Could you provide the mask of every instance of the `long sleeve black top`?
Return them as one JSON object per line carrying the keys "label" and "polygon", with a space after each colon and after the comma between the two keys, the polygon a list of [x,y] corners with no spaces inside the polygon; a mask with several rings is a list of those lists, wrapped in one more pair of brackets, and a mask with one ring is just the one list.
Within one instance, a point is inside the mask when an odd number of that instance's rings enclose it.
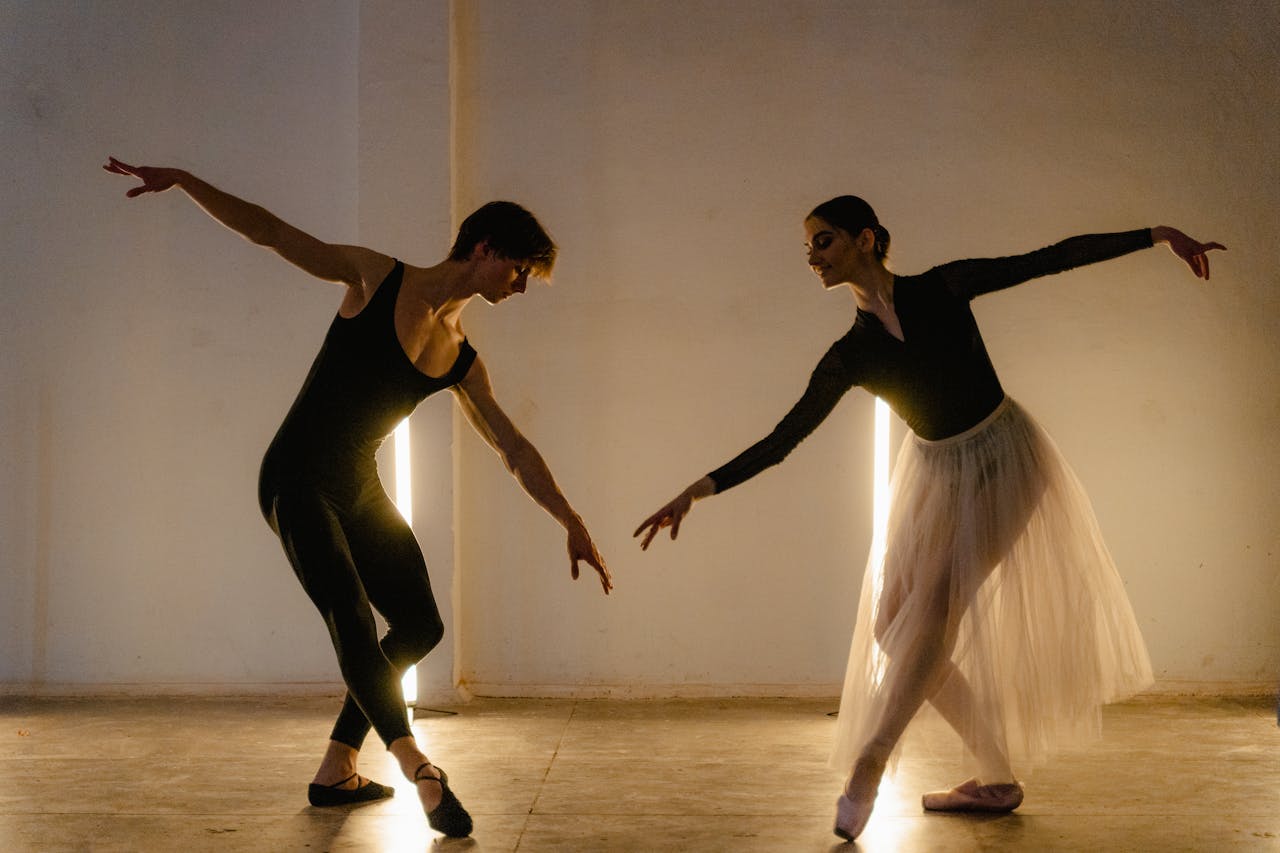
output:
{"label": "long sleeve black top", "polygon": [[897,276],[894,285],[894,306],[905,340],[890,335],[876,316],[859,309],[853,327],[830,347],[813,371],[804,395],[768,435],[710,474],[719,493],[780,462],[827,417],[847,390],[858,385],[883,398],[914,433],[929,441],[955,435],[980,423],[1005,397],[968,303],[975,297],[1038,277],[1113,258],[1153,245],[1149,228],[1120,233],[1078,236],[1021,256],[953,261],[913,276]]}

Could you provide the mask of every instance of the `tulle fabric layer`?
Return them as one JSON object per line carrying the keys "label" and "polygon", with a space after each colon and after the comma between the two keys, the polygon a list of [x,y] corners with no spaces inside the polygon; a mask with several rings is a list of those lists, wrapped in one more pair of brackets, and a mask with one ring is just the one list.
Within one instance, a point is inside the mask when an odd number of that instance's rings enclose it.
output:
{"label": "tulle fabric layer", "polygon": [[[988,737],[1003,745],[1018,776],[1057,746],[1098,734],[1101,705],[1140,691],[1153,681],[1150,660],[1121,580],[1104,543],[1087,495],[1048,435],[1009,397],[993,414],[967,433],[931,443],[909,433],[901,448],[892,479],[890,511],[883,564],[874,550],[866,567],[839,714],[831,767],[845,773],[890,714],[910,714],[958,672],[966,702],[945,715],[967,745]],[[902,676],[902,663],[930,661],[933,654],[942,665]],[[965,772],[985,770],[971,752],[966,751]]]}

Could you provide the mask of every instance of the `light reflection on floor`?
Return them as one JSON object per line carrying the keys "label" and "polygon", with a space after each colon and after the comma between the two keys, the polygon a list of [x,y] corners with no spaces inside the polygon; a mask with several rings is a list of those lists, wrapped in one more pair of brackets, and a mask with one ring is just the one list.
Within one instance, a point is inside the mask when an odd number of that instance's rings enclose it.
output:
{"label": "light reflection on floor", "polygon": [[958,783],[954,736],[927,719],[895,775],[882,785],[872,819],[858,844],[842,846],[830,832],[841,779],[825,767],[834,700],[597,701],[483,700],[457,707],[457,716],[425,715],[413,725],[476,819],[474,839],[444,840],[425,825],[414,790],[381,748],[367,749],[360,769],[368,776],[397,786],[394,799],[350,810],[307,807],[304,792],[340,701],[332,699],[0,700],[0,771],[10,783],[0,787],[0,848],[4,853],[55,850],[134,851],[468,851],[538,853],[545,851],[700,851],[1233,850],[1280,849],[1280,738],[1273,701],[1190,700],[1140,701],[1106,709],[1103,739],[1086,749],[1066,752],[1027,781],[1027,802],[1015,815],[995,817],[934,815],[921,812],[920,793]]}

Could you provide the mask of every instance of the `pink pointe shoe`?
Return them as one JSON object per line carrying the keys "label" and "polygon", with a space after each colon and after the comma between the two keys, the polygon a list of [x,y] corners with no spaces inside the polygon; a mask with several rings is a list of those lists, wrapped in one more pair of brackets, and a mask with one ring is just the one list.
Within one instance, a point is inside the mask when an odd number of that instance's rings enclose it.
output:
{"label": "pink pointe shoe", "polygon": [[987,785],[982,785],[975,777],[948,791],[940,791],[927,793],[922,796],[922,806],[926,811],[1005,813],[1011,812],[1023,802],[1024,794],[1022,786],[1018,782]]}
{"label": "pink pointe shoe", "polygon": [[[846,841],[853,841],[861,834],[871,815],[881,779],[885,768],[884,762],[872,757],[860,757],[855,763],[852,774],[836,804],[837,808],[836,820],[833,833]],[[852,798],[849,794],[850,787],[856,792]]]}
{"label": "pink pointe shoe", "polygon": [[852,842],[858,837],[867,824],[874,805],[874,797],[864,800],[853,800],[843,793],[838,799],[836,804],[837,810],[835,825],[833,831],[835,835],[847,841]]}

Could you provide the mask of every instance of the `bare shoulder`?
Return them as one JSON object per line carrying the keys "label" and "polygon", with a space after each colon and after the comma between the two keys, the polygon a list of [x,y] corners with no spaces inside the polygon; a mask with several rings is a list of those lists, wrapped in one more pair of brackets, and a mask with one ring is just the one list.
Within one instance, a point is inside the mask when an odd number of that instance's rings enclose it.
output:
{"label": "bare shoulder", "polygon": [[368,248],[357,246],[345,247],[348,253],[349,261],[354,273],[352,284],[364,291],[366,299],[371,297],[373,293],[395,268],[396,260],[389,256]]}
{"label": "bare shoulder", "polygon": [[396,262],[394,258],[361,246],[338,246],[334,247],[343,258],[345,271],[342,281],[349,287],[339,310],[342,316],[351,317],[360,312],[371,299],[374,293],[394,268]]}

